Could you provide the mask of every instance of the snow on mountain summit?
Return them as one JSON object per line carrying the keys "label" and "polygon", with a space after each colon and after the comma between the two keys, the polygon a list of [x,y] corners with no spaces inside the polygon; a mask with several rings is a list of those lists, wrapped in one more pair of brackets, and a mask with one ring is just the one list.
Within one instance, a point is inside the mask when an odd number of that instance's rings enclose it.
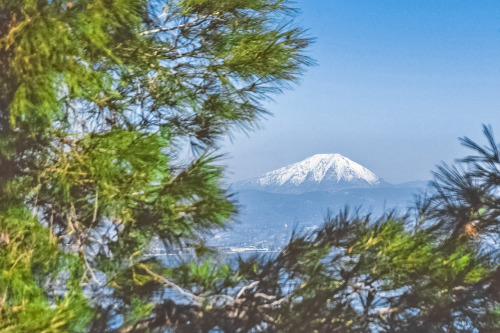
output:
{"label": "snow on mountain summit", "polygon": [[357,163],[339,154],[317,154],[302,161],[267,173],[258,179],[261,185],[269,185],[273,184],[282,185],[288,182],[298,185],[306,181],[311,181],[319,183],[325,180],[347,181],[360,180],[364,180],[371,184],[375,184],[380,180],[374,173]]}
{"label": "snow on mountain summit", "polygon": [[382,180],[369,170],[361,165],[339,154],[317,154],[304,160],[278,169],[267,173],[257,178],[244,182],[239,182],[236,187],[241,188],[259,189],[271,192],[286,193],[300,193],[312,191],[337,190],[348,188],[365,187],[372,187],[380,184]]}

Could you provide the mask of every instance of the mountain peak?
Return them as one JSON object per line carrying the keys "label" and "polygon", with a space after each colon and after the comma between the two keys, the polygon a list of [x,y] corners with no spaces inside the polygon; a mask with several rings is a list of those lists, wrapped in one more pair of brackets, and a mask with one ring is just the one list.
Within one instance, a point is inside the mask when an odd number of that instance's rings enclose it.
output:
{"label": "mountain peak", "polygon": [[338,190],[346,188],[365,187],[375,186],[381,184],[381,179],[368,169],[340,154],[317,154],[298,162],[289,165],[267,173],[259,177],[246,182],[240,182],[238,187],[243,188],[248,188],[259,189],[272,192],[287,193],[300,193],[312,191],[325,191]]}

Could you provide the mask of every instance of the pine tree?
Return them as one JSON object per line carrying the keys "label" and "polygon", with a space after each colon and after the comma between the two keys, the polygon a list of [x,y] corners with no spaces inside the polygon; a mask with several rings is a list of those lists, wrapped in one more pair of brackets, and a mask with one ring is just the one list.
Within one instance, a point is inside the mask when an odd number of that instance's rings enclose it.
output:
{"label": "pine tree", "polygon": [[[266,112],[261,102],[296,81],[305,66],[312,62],[303,54],[310,41],[302,30],[293,24],[294,10],[286,0],[187,0],[171,1],[141,0],[0,0],[0,272],[0,332],[48,332],[109,331],[116,325],[138,331],[140,327],[164,329],[173,323],[165,320],[162,296],[170,278],[177,277],[186,269],[171,270],[143,254],[153,239],[167,246],[197,244],[206,230],[223,227],[236,211],[234,203],[221,184],[222,171],[213,152],[220,138],[236,130],[251,130]],[[207,265],[190,267],[205,281],[211,277]],[[190,163],[178,162],[187,145],[194,149]],[[219,272],[229,276],[227,267]]]}
{"label": "pine tree", "polygon": [[[500,306],[499,225],[500,173],[499,144],[495,143],[491,129],[484,127],[489,145],[484,147],[466,138],[462,142],[478,154],[466,158],[456,166],[445,166],[438,168],[428,194],[418,200],[412,215],[399,216],[392,211],[377,219],[345,209],[335,216],[328,217],[321,228],[305,234],[296,233],[285,248],[275,257],[256,257],[246,260],[241,260],[234,271],[206,267],[208,274],[192,267],[184,267],[186,273],[176,279],[178,291],[189,300],[188,304],[166,300],[159,313],[181,332],[205,332],[217,328],[224,332],[471,332],[497,332],[500,328]],[[208,281],[200,276],[219,277]]]}

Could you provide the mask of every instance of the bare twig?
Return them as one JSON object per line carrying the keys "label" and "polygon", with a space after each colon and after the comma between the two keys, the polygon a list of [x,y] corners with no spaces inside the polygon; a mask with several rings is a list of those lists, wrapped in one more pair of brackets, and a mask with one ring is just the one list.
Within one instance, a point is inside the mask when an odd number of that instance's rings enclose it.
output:
{"label": "bare twig", "polygon": [[99,192],[97,188],[96,188],[95,205],[94,210],[93,217],[90,228],[91,230],[92,228],[95,223],[97,219],[98,207],[98,194]]}
{"label": "bare twig", "polygon": [[142,36],[161,32],[165,32],[177,30],[179,29],[190,28],[197,26],[205,22],[212,15],[204,15],[206,16],[197,17],[193,20],[179,25],[174,27],[170,27],[160,28],[150,30],[139,33],[139,36]]}
{"label": "bare twig", "polygon": [[264,293],[256,293],[254,296],[256,297],[263,298],[267,300],[272,300],[276,299],[276,296],[263,294]]}
{"label": "bare twig", "polygon": [[205,300],[205,298],[195,295],[191,293],[187,292],[179,286],[162,276],[155,273],[149,269],[146,265],[142,264],[138,266],[144,270],[158,281],[161,282],[167,286],[175,289],[184,296],[189,297],[201,303]]}
{"label": "bare twig", "polygon": [[259,281],[255,281],[250,284],[246,286],[242,287],[242,288],[238,293],[236,297],[236,299],[240,298],[246,290],[250,289],[259,284]]}

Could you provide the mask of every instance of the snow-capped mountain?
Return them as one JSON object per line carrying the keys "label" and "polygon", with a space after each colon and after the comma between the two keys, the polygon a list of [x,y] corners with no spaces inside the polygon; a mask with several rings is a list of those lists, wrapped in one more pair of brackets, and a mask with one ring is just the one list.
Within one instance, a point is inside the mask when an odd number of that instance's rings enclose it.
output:
{"label": "snow-capped mountain", "polygon": [[317,154],[304,160],[278,169],[267,173],[259,177],[250,180],[238,182],[234,184],[234,189],[253,189],[276,193],[288,193],[293,194],[317,191],[334,191],[349,188],[362,188],[379,186],[385,184],[385,182],[368,169],[357,163],[339,154]]}

